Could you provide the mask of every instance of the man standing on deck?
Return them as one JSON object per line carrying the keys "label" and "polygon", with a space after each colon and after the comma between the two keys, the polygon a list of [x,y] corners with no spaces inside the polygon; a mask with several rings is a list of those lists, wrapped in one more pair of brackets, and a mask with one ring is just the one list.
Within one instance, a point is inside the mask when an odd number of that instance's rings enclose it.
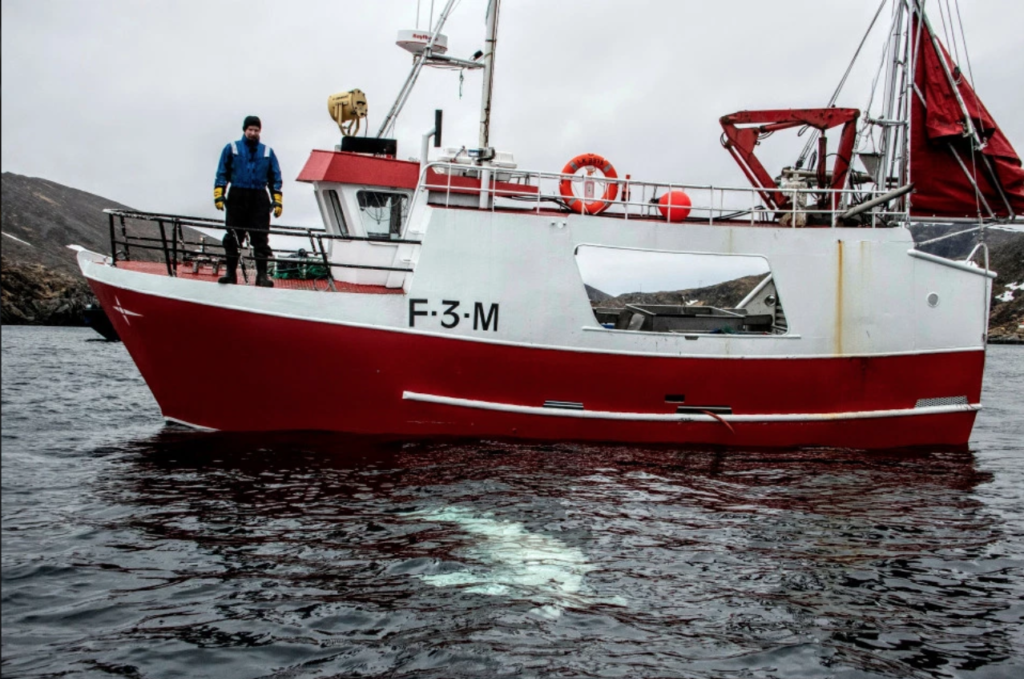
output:
{"label": "man standing on deck", "polygon": [[[226,145],[221,154],[215,180],[214,195],[215,205],[218,210],[226,210],[227,232],[223,240],[226,257],[226,274],[217,281],[223,284],[237,284],[236,270],[239,260],[240,248],[247,234],[255,253],[257,274],[255,284],[262,287],[273,287],[273,282],[267,277],[268,259],[274,256],[269,244],[270,213],[279,218],[282,213],[282,177],[278,161],[272,149],[260,143],[261,121],[257,116],[247,116],[243,123],[244,138]],[[268,188],[273,198],[272,204]]]}

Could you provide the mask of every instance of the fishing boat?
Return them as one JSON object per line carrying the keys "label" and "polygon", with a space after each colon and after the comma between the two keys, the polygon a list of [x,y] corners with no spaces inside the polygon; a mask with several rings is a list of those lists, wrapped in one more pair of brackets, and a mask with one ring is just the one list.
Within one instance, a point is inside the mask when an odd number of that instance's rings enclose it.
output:
{"label": "fishing boat", "polygon": [[[174,215],[109,211],[110,255],[79,250],[78,263],[169,421],[207,430],[324,430],[378,435],[518,438],[751,447],[836,446],[861,449],[966,445],[979,410],[992,279],[984,238],[965,260],[930,255],[915,244],[910,227],[919,222],[959,224],[982,235],[989,225],[1015,220],[1024,209],[1024,172],[1019,158],[934,30],[920,1],[890,3],[892,24],[877,111],[835,107],[747,111],[722,116],[722,142],[752,186],[733,188],[621,177],[611,161],[591,152],[575,155],[561,171],[527,171],[489,142],[499,2],[488,5],[486,47],[470,60],[450,57],[442,31],[454,0],[425,31],[402,32],[398,44],[414,53],[413,69],[376,136],[357,136],[368,106],[360,89],[330,97],[329,112],[344,136],[334,149],[312,151],[298,179],[312,185],[325,229],[274,227],[271,233],[304,239],[304,258],[328,274],[315,279],[279,278],[272,289],[247,284],[217,285],[222,253],[183,241],[182,226],[224,228],[221,222]],[[419,161],[400,160],[390,131],[421,71],[433,65],[483,70],[479,140],[475,146],[443,148],[440,111],[424,137]],[[647,297],[612,306],[595,298],[602,276],[625,267],[637,273],[695,270],[712,265],[747,281],[739,299],[715,304]],[[812,135],[796,162],[774,175],[756,156],[758,142],[773,132],[802,129]],[[155,235],[143,242],[124,230],[125,221],[150,224]],[[131,259],[140,246],[163,251],[162,263]],[[211,375],[224,375],[222,388],[211,388]]]}

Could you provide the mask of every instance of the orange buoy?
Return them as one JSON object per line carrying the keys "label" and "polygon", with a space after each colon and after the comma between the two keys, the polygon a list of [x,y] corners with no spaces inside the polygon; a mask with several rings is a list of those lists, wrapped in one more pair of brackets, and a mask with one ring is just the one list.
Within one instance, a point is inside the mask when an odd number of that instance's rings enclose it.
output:
{"label": "orange buoy", "polygon": [[691,200],[687,193],[681,190],[676,189],[663,194],[659,200],[659,210],[666,219],[670,222],[680,222],[684,221],[691,211]]}
{"label": "orange buoy", "polygon": [[[593,196],[588,195],[584,198],[577,197],[573,189],[574,178],[564,178],[560,183],[560,194],[567,202],[570,209],[577,213],[595,215],[601,213],[609,207],[618,195],[618,184],[613,181],[608,181],[603,195],[599,199],[587,201]],[[590,167],[601,171],[605,179],[610,180],[617,179],[617,174],[611,163],[598,154],[587,153],[574,157],[563,169],[561,174],[573,174],[583,167]],[[584,182],[594,182],[589,177]]]}

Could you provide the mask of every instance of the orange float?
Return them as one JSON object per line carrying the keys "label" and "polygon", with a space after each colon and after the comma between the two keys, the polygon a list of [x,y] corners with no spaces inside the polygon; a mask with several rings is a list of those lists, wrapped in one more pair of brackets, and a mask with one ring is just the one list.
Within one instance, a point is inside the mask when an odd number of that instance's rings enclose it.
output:
{"label": "orange float", "polygon": [[670,222],[681,222],[685,220],[691,212],[692,201],[686,192],[676,189],[663,194],[659,200],[658,208],[661,213]]}
{"label": "orange float", "polygon": [[[573,190],[573,178],[564,178],[560,183],[560,194],[567,202],[570,209],[577,213],[595,215],[600,213],[607,209],[617,197],[618,191],[618,184],[613,181],[608,181],[603,196],[599,199],[588,201],[577,196]],[[586,153],[578,156],[569,161],[563,169],[561,174],[575,174],[580,168],[591,167],[601,171],[605,179],[613,180],[617,178],[617,174],[611,163],[598,154]],[[594,181],[588,178],[584,181]]]}

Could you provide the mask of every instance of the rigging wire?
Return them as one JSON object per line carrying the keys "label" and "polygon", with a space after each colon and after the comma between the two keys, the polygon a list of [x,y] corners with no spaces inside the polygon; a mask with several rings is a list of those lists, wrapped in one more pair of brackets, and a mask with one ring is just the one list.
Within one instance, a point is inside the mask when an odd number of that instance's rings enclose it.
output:
{"label": "rigging wire", "polygon": [[976,82],[974,77],[968,50],[965,31],[964,33],[962,18],[960,12],[959,1],[955,0],[954,4],[956,8],[958,22],[961,39],[963,43],[965,60],[967,65],[968,75],[969,81],[975,104],[980,110],[981,102],[976,90]]}
{"label": "rigging wire", "polygon": [[956,0],[955,4],[961,37],[964,44],[965,57],[968,69],[969,78],[973,89],[975,81],[967,47],[966,36],[964,32],[962,18],[960,13],[959,2]]}
{"label": "rigging wire", "polygon": [[[957,44],[957,27],[953,22],[953,15],[949,0],[945,0],[946,10],[943,14],[943,2],[939,2],[940,17],[943,23],[943,32],[946,38],[947,44],[951,46],[953,52],[954,66],[950,73],[954,80],[950,85],[958,92],[962,74],[959,64],[960,59]],[[974,189],[977,218],[982,227],[979,233],[979,240],[984,243],[984,218],[982,212],[982,204],[984,200],[979,179],[977,160],[977,154],[981,149],[973,139],[969,142],[970,162],[970,178]],[[956,2],[958,23],[960,31],[959,36],[964,45],[964,52],[967,53],[966,38],[963,32],[962,19],[960,15],[958,2]],[[948,56],[937,52],[938,59],[943,59]],[[981,104],[975,91],[974,98],[976,104]],[[964,116],[970,116],[970,111],[964,110]],[[966,107],[966,102],[962,102],[962,106]],[[986,208],[992,213],[986,202]],[[967,167],[962,168],[967,174]],[[965,120],[965,126],[970,123]]]}
{"label": "rigging wire", "polygon": [[[881,0],[878,8],[869,26],[855,52],[849,64],[836,89],[829,101],[827,107],[833,107],[852,70],[854,65],[876,22],[888,0]],[[816,142],[821,131],[815,130],[815,133],[809,137],[796,163],[796,167],[802,167],[803,163],[812,147]],[[800,133],[806,130],[806,126]]]}
{"label": "rigging wire", "polygon": [[[973,141],[970,145],[972,171],[975,182],[975,191],[976,211],[980,228],[978,234],[978,241],[984,244],[986,239],[985,224],[981,209],[981,192],[978,177],[976,153],[981,150],[975,148]],[[965,57],[967,62],[969,78],[976,105],[980,105],[980,101],[974,88],[974,80],[967,49],[966,37],[963,30],[963,25],[958,0],[955,3],[961,40],[963,41]],[[952,25],[952,14],[947,1],[947,11],[950,16],[950,22]],[[956,59],[959,65],[959,54]]]}
{"label": "rigging wire", "polygon": [[943,8],[943,4],[942,0],[939,0],[938,5],[940,20],[942,27],[942,31],[945,42],[946,45],[950,45],[951,41],[948,24],[946,18]]}
{"label": "rigging wire", "polygon": [[[861,128],[858,133],[858,139],[854,146],[855,153],[860,151],[861,145],[860,139],[862,138],[866,130],[873,130],[871,124],[868,120],[875,95],[878,90],[878,83],[881,77],[884,65],[889,62],[889,53],[891,46],[891,40],[886,40],[878,66],[872,82],[867,103],[864,110],[866,114],[863,120],[861,120]],[[877,150],[876,141],[871,131],[867,136],[870,141],[873,150]],[[895,19],[895,13],[897,10],[894,3],[893,22]]]}
{"label": "rigging wire", "polygon": [[961,34],[958,41],[956,28],[953,22],[953,14],[948,0],[945,0],[946,8],[946,13],[950,28],[950,32],[952,39],[952,47],[957,68],[959,70],[960,59],[958,43],[963,42],[964,36]]}

